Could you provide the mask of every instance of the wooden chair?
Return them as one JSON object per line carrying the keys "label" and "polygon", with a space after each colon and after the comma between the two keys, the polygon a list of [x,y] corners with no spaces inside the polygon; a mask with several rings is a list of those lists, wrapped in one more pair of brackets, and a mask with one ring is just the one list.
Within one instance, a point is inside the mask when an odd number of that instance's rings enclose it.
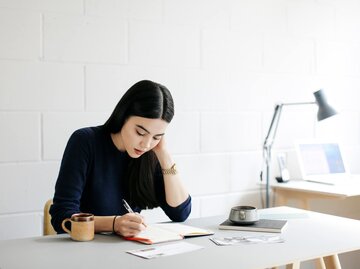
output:
{"label": "wooden chair", "polygon": [[52,235],[56,234],[56,232],[53,228],[52,224],[51,223],[51,216],[49,212],[50,207],[54,201],[51,199],[47,201],[44,207],[44,224],[43,235]]}

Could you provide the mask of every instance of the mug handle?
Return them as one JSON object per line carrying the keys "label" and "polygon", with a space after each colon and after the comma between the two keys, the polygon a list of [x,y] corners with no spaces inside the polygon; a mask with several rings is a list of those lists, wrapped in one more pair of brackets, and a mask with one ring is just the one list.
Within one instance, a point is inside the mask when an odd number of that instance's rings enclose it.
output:
{"label": "mug handle", "polygon": [[63,220],[62,225],[63,230],[69,234],[71,234],[71,231],[65,227],[65,223],[69,221],[71,222],[71,219],[69,218],[67,218]]}

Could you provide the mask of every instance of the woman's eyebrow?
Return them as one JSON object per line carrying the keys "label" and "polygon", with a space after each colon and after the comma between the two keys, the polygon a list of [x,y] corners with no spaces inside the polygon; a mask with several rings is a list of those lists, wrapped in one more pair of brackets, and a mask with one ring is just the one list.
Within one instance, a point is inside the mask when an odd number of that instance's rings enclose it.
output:
{"label": "woman's eyebrow", "polygon": [[[143,130],[149,134],[151,133],[147,130],[147,129],[140,125],[137,125],[135,126]],[[162,136],[165,134],[163,133],[154,135],[155,136]]]}

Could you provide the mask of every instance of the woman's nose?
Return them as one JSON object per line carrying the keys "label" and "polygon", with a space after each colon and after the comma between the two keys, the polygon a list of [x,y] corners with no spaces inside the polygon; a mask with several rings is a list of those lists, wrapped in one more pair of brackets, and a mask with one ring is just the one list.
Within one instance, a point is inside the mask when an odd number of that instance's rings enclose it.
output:
{"label": "woman's nose", "polygon": [[144,149],[149,149],[151,144],[151,138],[145,138],[142,140],[141,147]]}

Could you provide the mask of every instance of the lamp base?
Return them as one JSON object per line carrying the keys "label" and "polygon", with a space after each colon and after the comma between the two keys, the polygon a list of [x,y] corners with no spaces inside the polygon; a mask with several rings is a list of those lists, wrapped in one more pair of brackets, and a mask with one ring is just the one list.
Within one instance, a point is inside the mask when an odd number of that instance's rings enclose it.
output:
{"label": "lamp base", "polygon": [[289,179],[284,179],[281,177],[275,177],[276,181],[279,183],[285,183],[289,181]]}

